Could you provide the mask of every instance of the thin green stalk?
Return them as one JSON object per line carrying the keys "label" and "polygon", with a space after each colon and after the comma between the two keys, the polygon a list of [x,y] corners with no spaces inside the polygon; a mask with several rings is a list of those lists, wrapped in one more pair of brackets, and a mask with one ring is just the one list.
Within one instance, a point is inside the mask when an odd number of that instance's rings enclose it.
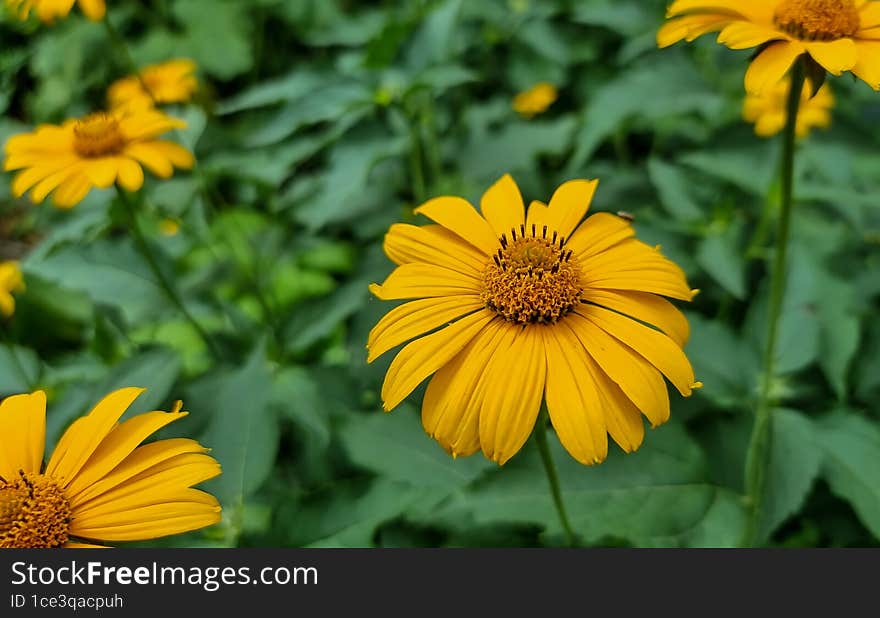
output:
{"label": "thin green stalk", "polygon": [[787,103],[787,118],[784,134],[781,182],[781,206],[777,229],[774,261],[771,276],[771,292],[768,317],[768,325],[762,375],[754,425],[747,454],[745,476],[749,510],[746,532],[744,542],[745,546],[753,546],[759,542],[759,524],[763,502],[763,494],[771,440],[772,385],[775,375],[775,357],[779,323],[786,285],[788,248],[793,200],[794,166],[796,126],[801,94],[805,79],[803,66],[800,61],[795,63],[791,73],[791,83]]}
{"label": "thin green stalk", "polygon": [[421,107],[421,123],[427,141],[426,148],[426,156],[431,175],[431,186],[435,188],[440,180],[442,172],[442,166],[437,129],[436,118],[433,99],[427,92]]}
{"label": "thin green stalk", "polygon": [[219,361],[222,357],[211,338],[201,325],[186,307],[176,287],[166,276],[156,259],[150,247],[147,239],[139,223],[136,211],[128,196],[124,190],[117,186],[117,192],[130,220],[130,227],[137,249],[147,263],[158,284],[170,302],[179,310],[181,314],[192,326],[203,340],[213,356]]}
{"label": "thin green stalk", "polygon": [[112,44],[116,49],[122,58],[129,72],[140,81],[143,91],[156,103],[155,99],[152,92],[144,80],[139,68],[132,56],[127,43],[111,23],[108,15],[105,16],[102,22]]}
{"label": "thin green stalk", "polygon": [[547,438],[547,412],[543,409],[534,428],[534,434],[549,483],[552,496],[566,539],[567,545],[573,548],[576,544],[576,538],[570,525],[563,501],[556,467],[551,454]]}
{"label": "thin green stalk", "polygon": [[415,122],[411,122],[410,134],[411,140],[409,156],[410,173],[412,177],[413,191],[416,203],[422,204],[427,198],[421,140],[419,134],[418,127]]}

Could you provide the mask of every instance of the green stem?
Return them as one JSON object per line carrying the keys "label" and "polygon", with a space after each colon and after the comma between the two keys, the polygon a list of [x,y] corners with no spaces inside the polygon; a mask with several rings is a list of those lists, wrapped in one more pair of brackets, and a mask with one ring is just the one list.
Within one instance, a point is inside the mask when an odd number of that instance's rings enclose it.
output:
{"label": "green stem", "polygon": [[754,425],[746,458],[746,487],[749,509],[746,533],[744,541],[745,546],[753,546],[759,542],[759,529],[766,473],[769,457],[769,449],[772,438],[771,425],[771,414],[774,403],[772,399],[772,385],[775,374],[775,357],[778,331],[787,278],[787,259],[793,199],[795,142],[797,117],[805,78],[802,62],[797,61],[791,71],[791,83],[787,103],[787,118],[784,134],[781,182],[781,206],[777,229],[775,253],[771,278],[771,290],[763,369]]}
{"label": "green stem", "polygon": [[411,122],[410,136],[411,140],[409,156],[410,171],[412,178],[413,190],[415,201],[419,204],[423,203],[427,198],[423,162],[421,139],[419,135],[418,126],[415,122]]}
{"label": "green stem", "polygon": [[431,186],[436,189],[442,173],[442,165],[437,130],[436,117],[433,100],[427,92],[421,107],[421,123],[425,134],[427,138],[426,155],[428,162],[428,166],[431,172]]}
{"label": "green stem", "polygon": [[552,496],[566,539],[568,546],[572,547],[576,546],[575,537],[568,519],[563,500],[556,467],[551,454],[547,438],[547,412],[543,409],[535,426],[534,434],[549,483]]}
{"label": "green stem", "polygon": [[147,263],[158,284],[170,302],[175,306],[201,337],[216,360],[222,360],[222,356],[209,335],[186,307],[176,287],[168,278],[163,271],[150,248],[148,241],[139,223],[136,211],[124,190],[117,186],[117,192],[129,218],[136,247]]}
{"label": "green stem", "polygon": [[110,21],[109,16],[106,14],[102,22],[112,44],[123,59],[129,72],[140,81],[142,90],[151,98],[155,105],[156,102],[152,92],[144,80],[139,68],[135,62],[127,44],[124,38],[119,33]]}

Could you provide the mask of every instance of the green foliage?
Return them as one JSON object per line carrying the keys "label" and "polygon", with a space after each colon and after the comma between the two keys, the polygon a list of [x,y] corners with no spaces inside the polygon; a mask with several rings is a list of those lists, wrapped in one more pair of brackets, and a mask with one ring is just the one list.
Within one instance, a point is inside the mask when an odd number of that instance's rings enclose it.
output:
{"label": "green foliage", "polygon": [[[156,260],[208,341],[173,302],[134,242],[129,222],[114,191],[96,191],[69,212],[12,198],[9,173],[0,177],[0,259],[20,259],[27,280],[15,316],[0,328],[0,397],[44,388],[49,398],[47,444],[110,390],[129,385],[149,388],[128,414],[170,407],[180,398],[190,416],[162,430],[161,437],[190,436],[212,448],[225,473],[205,486],[224,506],[224,522],[210,530],[167,541],[171,545],[268,546],[538,546],[564,543],[536,447],[531,441],[502,470],[479,455],[454,460],[421,430],[418,392],[390,414],[382,413],[379,395],[391,353],[367,366],[365,345],[369,331],[391,306],[370,296],[368,285],[383,280],[393,267],[381,250],[383,235],[394,222],[423,223],[412,210],[433,195],[461,195],[473,201],[502,173],[512,172],[528,200],[545,200],[568,178],[600,178],[593,210],[632,213],[639,236],[679,262],[699,294],[687,309],[692,334],[686,350],[704,387],[687,401],[672,391],[672,419],[629,456],[612,447],[607,463],[581,467],[550,437],[570,518],[583,545],[723,547],[741,544],[747,520],[743,473],[765,342],[769,267],[779,199],[777,140],[762,140],[741,120],[742,80],[749,52],[730,52],[709,39],[658,51],[654,36],[663,19],[665,0],[483,1],[215,0],[109,2],[109,15],[138,66],[181,56],[198,62],[201,87],[193,102],[166,108],[189,125],[169,137],[194,151],[198,167],[168,180],[150,179],[137,197],[138,216]],[[831,78],[837,102],[832,127],[799,142],[792,253],[778,349],[770,448],[757,536],[767,545],[874,545],[880,542],[880,232],[877,98],[863,83]],[[0,141],[43,122],[58,122],[105,106],[107,86],[131,70],[102,27],[75,12],[51,26],[0,19]],[[524,120],[510,107],[514,95],[542,80],[555,84],[560,96],[544,115]],[[175,236],[160,233],[165,218],[181,223]]]}

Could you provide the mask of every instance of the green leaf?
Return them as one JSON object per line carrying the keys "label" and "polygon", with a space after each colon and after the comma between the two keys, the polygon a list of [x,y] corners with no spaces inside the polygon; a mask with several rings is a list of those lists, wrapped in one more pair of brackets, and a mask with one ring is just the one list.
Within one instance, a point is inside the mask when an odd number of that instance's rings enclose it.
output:
{"label": "green leaf", "polygon": [[290,532],[290,544],[296,546],[325,547],[368,547],[372,545],[373,536],[379,525],[402,515],[407,508],[436,490],[415,487],[408,483],[402,483],[384,479],[366,482],[362,480],[335,483],[331,489],[312,495],[290,514],[289,521],[296,522]]}
{"label": "green leaf", "polygon": [[340,437],[351,459],[358,465],[391,480],[408,482],[418,487],[435,487],[449,491],[466,485],[494,466],[482,457],[474,457],[454,459],[423,431],[417,412],[409,405],[403,406],[391,413],[376,412],[350,416],[341,429]]}
{"label": "green leaf", "polygon": [[273,382],[271,404],[281,417],[288,418],[308,433],[318,447],[323,448],[329,445],[331,437],[330,420],[325,397],[308,369],[301,367],[287,367],[280,371]]}
{"label": "green leaf", "polygon": [[772,424],[769,456],[757,529],[758,543],[763,544],[781,524],[801,509],[813,484],[819,473],[822,459],[819,443],[812,421],[798,412],[786,409],[777,409],[772,412]]}
{"label": "green leaf", "polygon": [[210,397],[190,404],[192,413],[211,414],[209,426],[202,439],[203,444],[212,449],[212,454],[222,465],[224,474],[206,484],[206,489],[217,496],[223,506],[227,540],[232,541],[240,534],[242,510],[246,498],[259,488],[272,471],[280,437],[277,420],[269,404],[272,381],[266,358],[266,343],[259,343],[241,368],[226,372],[218,388],[210,393]]}
{"label": "green leaf", "polygon": [[713,231],[700,242],[697,250],[696,259],[698,263],[715,281],[736,298],[742,300],[746,295],[746,266],[744,257],[744,250],[739,246],[740,234],[740,225],[729,225],[717,232]]}
{"label": "green leaf", "polygon": [[25,270],[67,288],[84,292],[95,302],[119,308],[129,322],[135,322],[154,314],[157,308],[166,305],[164,293],[130,239],[100,240],[82,246],[65,246],[44,257],[32,255],[22,263]]}
{"label": "green leaf", "polygon": [[34,351],[20,346],[3,344],[0,348],[0,397],[9,395],[29,393],[39,387],[39,381],[42,370],[40,359]]}
{"label": "green leaf", "polygon": [[756,349],[749,345],[748,341],[738,336],[720,321],[711,321],[699,315],[688,313],[692,335],[686,349],[698,379],[704,383],[704,387],[698,391],[699,395],[708,397],[723,407],[742,407],[754,397],[760,368],[760,357]]}
{"label": "green leaf", "polygon": [[853,413],[838,412],[818,422],[819,447],[823,453],[822,474],[834,493],[851,504],[861,520],[876,539],[880,540],[880,448],[880,427],[876,421],[870,421]]}
{"label": "green leaf", "polygon": [[[558,468],[563,496],[574,531],[587,543],[597,543],[608,537],[623,539],[640,546],[685,546],[692,542],[713,546],[736,544],[742,533],[743,518],[739,516],[740,507],[719,494],[728,492],[710,484],[704,458],[698,446],[678,426],[668,425],[648,433],[642,448],[634,454],[624,455],[615,449],[604,464],[588,469],[570,457],[555,440],[551,440],[551,449]],[[548,534],[559,534],[561,530],[537,451],[530,446],[492,477],[457,496],[437,513],[440,518],[469,516],[474,524],[493,524],[516,523],[537,525],[545,528]],[[718,511],[735,511],[738,515],[719,517]]]}
{"label": "green leaf", "polygon": [[663,161],[653,156],[648,162],[648,170],[651,180],[658,192],[661,203],[666,210],[677,219],[685,221],[704,218],[704,214],[698,203],[693,199],[691,189],[692,185],[681,168]]}
{"label": "green leaf", "polygon": [[834,302],[820,302],[816,303],[820,324],[820,344],[819,364],[834,390],[839,400],[846,400],[848,392],[848,373],[861,341],[861,325],[859,317],[854,308],[854,290],[851,284],[821,271],[817,279],[818,297],[825,299],[834,299]]}

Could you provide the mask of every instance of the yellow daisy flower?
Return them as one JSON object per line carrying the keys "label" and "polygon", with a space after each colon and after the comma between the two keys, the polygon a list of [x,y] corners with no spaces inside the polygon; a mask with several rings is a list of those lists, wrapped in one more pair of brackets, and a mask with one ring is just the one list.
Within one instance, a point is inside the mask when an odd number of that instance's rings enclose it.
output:
{"label": "yellow daisy flower", "polygon": [[218,523],[221,517],[221,507],[213,496],[191,487],[221,474],[220,465],[195,441],[188,439],[166,439],[139,446],[142,441],[166,425],[185,416],[178,405],[173,412],[151,412],[118,422],[125,411],[144,390],[136,388],[127,388],[109,394],[87,415],[75,421],[62,436],[47,464],[43,466],[47,396],[42,391],[7,398],[0,405],[0,435],[4,436],[0,450],[0,548],[94,547],[94,543],[146,540],[195,530]]}
{"label": "yellow daisy flower", "polygon": [[554,85],[546,82],[541,82],[529,89],[516,95],[513,101],[513,109],[519,114],[525,117],[530,118],[545,112],[557,99],[558,93]]}
{"label": "yellow daisy flower", "polygon": [[137,75],[125,77],[112,84],[108,91],[108,101],[111,108],[140,109],[151,108],[154,104],[179,103],[190,101],[199,84],[194,74],[198,66],[190,59],[176,59],[147,67]]}
{"label": "yellow daisy flower", "polygon": [[80,10],[91,20],[96,21],[103,19],[106,12],[105,0],[6,0],[7,5],[18,18],[24,20],[29,17],[31,10],[35,12],[38,18],[45,23],[53,23],[55,19],[67,16],[75,3],[79,5]]}
{"label": "yellow daisy flower", "polygon": [[53,203],[62,208],[72,208],[85,197],[91,188],[108,188],[116,182],[125,189],[135,192],[142,187],[144,180],[143,165],[160,178],[172,177],[174,167],[190,169],[194,162],[191,153],[176,143],[156,139],[159,135],[174,129],[185,127],[185,122],[151,109],[124,114],[117,112],[97,112],[79,119],[71,119],[60,125],[41,125],[34,132],[13,136],[6,144],[5,170],[20,170],[12,183],[13,196],[19,197],[29,190],[33,203],[40,203],[54,190]]}
{"label": "yellow daisy flower", "polygon": [[668,22],[657,32],[658,45],[665,47],[684,39],[690,41],[705,33],[719,31],[718,42],[734,49],[761,47],[746,73],[745,84],[748,93],[759,93],[780,81],[797,58],[805,53],[834,76],[849,70],[876,90],[880,90],[880,2],[864,0],[675,0],[667,10]]}
{"label": "yellow daisy flower", "polygon": [[[786,78],[761,95],[747,94],[743,106],[743,118],[748,122],[754,123],[756,134],[762,137],[771,137],[782,131],[785,126],[787,115],[786,107],[791,78]],[[796,125],[796,135],[801,138],[805,138],[813,127],[826,128],[831,124],[831,110],[834,104],[834,98],[828,83],[824,84],[814,96],[812,96],[812,84],[807,80],[803,87]]]}
{"label": "yellow daisy flower", "polygon": [[12,293],[24,290],[24,284],[22,274],[18,262],[14,261],[0,262],[0,315],[8,318],[14,314],[15,308],[15,300]]}
{"label": "yellow daisy flower", "polygon": [[681,269],[655,249],[635,239],[630,222],[609,213],[595,213],[582,223],[599,181],[573,180],[558,187],[548,205],[535,201],[526,212],[518,186],[507,174],[482,195],[482,216],[462,197],[437,197],[416,209],[437,224],[424,226],[393,224],[385,238],[384,251],[398,266],[382,285],[372,284],[371,291],[381,300],[412,300],[390,311],[369,334],[368,362],[410,340],[396,356],[387,372],[382,390],[385,411],[391,411],[431,374],[421,409],[424,429],[454,456],[469,455],[481,449],[487,458],[504,465],[528,440],[544,400],[563,447],[582,464],[600,463],[607,457],[607,434],[628,453],[638,448],[644,439],[643,413],[655,427],[670,417],[670,404],[663,375],[686,397],[699,386],[683,349],[690,332],[684,315],[662,296],[688,301],[694,296]]}

